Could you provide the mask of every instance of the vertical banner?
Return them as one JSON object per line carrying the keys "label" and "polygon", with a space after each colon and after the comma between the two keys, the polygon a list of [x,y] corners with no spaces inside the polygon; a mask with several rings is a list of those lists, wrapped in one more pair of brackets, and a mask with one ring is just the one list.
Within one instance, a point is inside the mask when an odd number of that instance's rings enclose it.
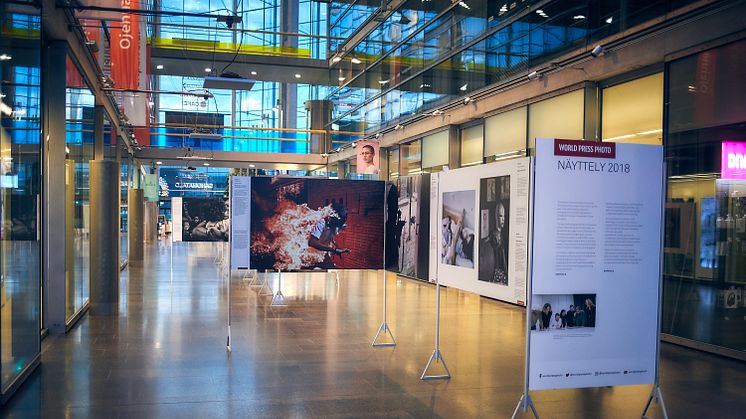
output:
{"label": "vertical banner", "polygon": [[231,176],[229,190],[231,214],[229,239],[230,243],[230,250],[231,270],[245,269],[249,269],[250,251],[250,232],[251,210],[251,177]]}
{"label": "vertical banner", "polygon": [[182,242],[183,221],[182,210],[183,201],[181,197],[175,197],[171,199],[172,217],[172,242]]}
{"label": "vertical banner", "polygon": [[358,141],[356,146],[357,154],[357,174],[379,174],[380,161],[379,150],[379,143],[366,141]]}
{"label": "vertical banner", "polygon": [[[111,61],[111,77],[115,83],[115,87],[119,89],[138,89],[140,77],[140,64],[141,60],[140,51],[140,15],[133,13],[122,13],[122,18],[120,22],[113,24],[110,31],[111,35],[111,43],[110,47]],[[121,9],[138,9],[139,5],[139,0],[121,0]]]}
{"label": "vertical banner", "polygon": [[655,383],[657,357],[663,187],[663,150],[662,146],[541,139],[536,142],[532,273],[531,278],[528,386],[530,390],[591,387]]}

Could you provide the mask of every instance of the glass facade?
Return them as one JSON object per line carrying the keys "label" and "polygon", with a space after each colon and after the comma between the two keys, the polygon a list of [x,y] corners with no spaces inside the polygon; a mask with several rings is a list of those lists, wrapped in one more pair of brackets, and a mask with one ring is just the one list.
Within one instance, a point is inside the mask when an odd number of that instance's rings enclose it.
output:
{"label": "glass facade", "polygon": [[94,97],[72,60],[68,58],[67,64],[66,113],[66,200],[65,204],[66,228],[66,322],[70,322],[87,306],[90,296],[90,280],[89,276],[90,264],[90,211],[89,198],[90,182],[89,161],[93,159]]}
{"label": "glass facade", "polygon": [[[592,43],[691,2],[664,0],[644,2],[622,0],[590,3],[560,0],[546,2],[524,1],[500,3],[475,0],[457,2],[412,0],[405,3],[374,30],[340,61],[332,65],[332,76],[341,75],[339,87],[330,92],[329,97],[336,105],[333,115],[334,122],[348,131],[362,131],[361,136],[392,126],[408,117],[425,112],[487,86],[527,75],[530,68],[546,63],[563,54]],[[333,26],[329,34],[347,34],[359,28],[368,14],[355,12],[357,3],[335,7],[347,29],[341,30]],[[329,49],[334,52],[336,44],[332,42]]]}
{"label": "glass facade", "polygon": [[746,138],[746,85],[741,71],[746,64],[746,41],[740,41],[671,62],[669,66],[668,89],[668,117],[666,141],[668,184],[666,211],[663,320],[662,331],[673,336],[738,351],[746,351],[746,306],[744,298],[746,291],[746,179],[743,175]]}
{"label": "glass facade", "polygon": [[41,125],[40,88],[41,54],[41,20],[37,10],[20,8],[16,5],[0,4],[0,102],[0,164],[2,168],[0,175],[0,310],[0,385],[4,397],[19,377],[34,365],[40,352],[41,309],[40,305],[41,267],[40,247],[41,163],[40,131]]}

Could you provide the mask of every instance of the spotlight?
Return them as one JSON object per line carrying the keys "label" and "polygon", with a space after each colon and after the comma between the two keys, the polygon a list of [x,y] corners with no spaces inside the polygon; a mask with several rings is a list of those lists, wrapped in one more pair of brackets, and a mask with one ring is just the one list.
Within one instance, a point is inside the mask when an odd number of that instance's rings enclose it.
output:
{"label": "spotlight", "polygon": [[464,104],[467,104],[472,102],[474,100],[470,97],[468,96],[464,98]]}
{"label": "spotlight", "polygon": [[403,129],[405,127],[401,124],[397,124],[394,129],[397,130]]}
{"label": "spotlight", "polygon": [[158,165],[162,165],[162,161],[156,161],[157,166]]}
{"label": "spotlight", "polygon": [[596,45],[591,51],[590,54],[595,58],[600,57],[598,56],[604,55],[606,51],[605,48],[600,45]]}
{"label": "spotlight", "polygon": [[441,110],[437,109],[433,111],[432,114],[434,116],[442,115],[444,112]]}
{"label": "spotlight", "polygon": [[356,148],[357,144],[358,143],[354,142],[352,144],[352,148]]}
{"label": "spotlight", "polygon": [[341,61],[342,59],[341,57],[337,55],[338,56],[333,57],[331,61],[333,62],[331,63],[337,63]]}
{"label": "spotlight", "polygon": [[541,79],[544,76],[536,71],[534,71],[530,73],[527,76],[529,80],[533,81]]}
{"label": "spotlight", "polygon": [[363,62],[356,57],[354,57],[351,59],[351,63],[354,64],[360,64]]}
{"label": "spotlight", "polygon": [[212,71],[212,69],[210,68],[206,68],[203,70],[207,73],[211,73]]}
{"label": "spotlight", "polygon": [[378,131],[375,135],[376,140],[377,139],[381,137],[381,133],[379,132]]}
{"label": "spotlight", "polygon": [[159,64],[156,67],[157,70],[163,70],[164,66],[165,65]]}
{"label": "spotlight", "polygon": [[329,156],[329,154],[325,153],[323,153],[320,155],[324,158],[330,157]]}
{"label": "spotlight", "polygon": [[256,76],[257,74],[257,72],[256,71],[252,71],[249,73],[253,76]]}
{"label": "spotlight", "polygon": [[296,79],[300,79],[301,78],[301,74],[296,73],[294,76]]}
{"label": "spotlight", "polygon": [[251,168],[255,168],[256,166],[253,164],[249,164],[250,169]]}

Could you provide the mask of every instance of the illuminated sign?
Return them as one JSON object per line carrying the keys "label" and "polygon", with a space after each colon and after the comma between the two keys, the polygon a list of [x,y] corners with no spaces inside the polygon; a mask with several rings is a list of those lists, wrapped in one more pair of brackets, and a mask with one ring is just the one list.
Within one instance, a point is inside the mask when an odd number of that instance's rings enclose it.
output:
{"label": "illuminated sign", "polygon": [[721,169],[721,179],[727,179],[746,180],[746,142],[722,142]]}

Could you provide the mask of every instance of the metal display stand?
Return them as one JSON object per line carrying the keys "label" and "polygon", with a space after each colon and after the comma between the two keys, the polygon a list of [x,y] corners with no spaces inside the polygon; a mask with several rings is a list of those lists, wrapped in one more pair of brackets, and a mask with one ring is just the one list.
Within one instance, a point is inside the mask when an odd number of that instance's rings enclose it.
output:
{"label": "metal display stand", "polygon": [[272,296],[273,294],[272,290],[268,283],[269,282],[268,278],[269,272],[268,274],[268,270],[265,270],[264,274],[264,278],[263,280],[260,276],[259,279],[259,285],[260,287],[258,293],[259,296]]}
{"label": "metal display stand", "polygon": [[277,274],[278,272],[278,284],[277,291],[274,295],[271,302],[270,307],[287,307],[284,296],[281,290],[281,281],[282,279],[281,274],[281,270],[278,269]]}
{"label": "metal display stand", "polygon": [[[450,379],[451,375],[439,348],[440,334],[439,320],[440,316],[441,296],[439,278],[439,270],[440,260],[438,260],[436,264],[436,310],[435,333],[435,344],[434,349],[421,375],[421,380]],[[442,364],[446,374],[434,375],[428,374],[428,369],[435,364]],[[440,197],[440,189],[437,192],[437,208],[441,208]]]}
{"label": "metal display stand", "polygon": [[[386,254],[386,222],[384,222],[383,250],[383,319],[373,340],[372,345],[374,347],[382,347],[397,346],[396,342],[392,332],[387,322],[387,285]],[[382,335],[387,335],[391,338],[391,342],[378,342],[378,338]],[[384,187],[384,211],[387,211],[387,192],[385,184]]]}
{"label": "metal display stand", "polygon": [[[227,288],[228,308],[227,319],[228,317],[226,348],[229,353],[232,351],[231,344],[231,284],[232,262],[232,233],[232,227],[229,229],[228,246],[228,263]],[[233,205],[229,205],[229,221],[232,225],[232,219]],[[233,196],[233,191],[232,182],[229,178],[229,192],[230,196]]]}
{"label": "metal display stand", "polygon": [[[664,419],[668,419],[668,414],[660,387],[660,353],[662,313],[663,273],[663,267],[664,261],[662,251],[659,262],[659,276],[657,330],[656,351],[655,380],[652,390],[641,416],[645,419],[653,401],[660,406],[662,413]],[[661,216],[660,243],[663,244],[665,239],[664,225],[665,215],[665,203],[661,204]],[[662,200],[667,196],[667,186],[665,180],[665,175],[667,172],[666,162],[664,161],[662,167]]]}

